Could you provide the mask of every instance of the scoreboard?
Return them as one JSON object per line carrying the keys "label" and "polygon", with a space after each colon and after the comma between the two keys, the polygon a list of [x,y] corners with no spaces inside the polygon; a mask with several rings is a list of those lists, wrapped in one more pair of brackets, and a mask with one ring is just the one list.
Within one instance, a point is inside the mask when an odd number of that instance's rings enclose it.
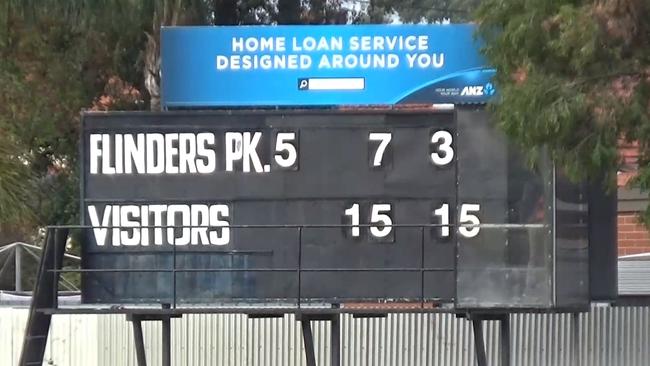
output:
{"label": "scoreboard", "polygon": [[445,111],[392,111],[358,112],[330,110],[173,112],[157,113],[85,113],[82,136],[82,223],[88,226],[83,247],[83,268],[89,270],[82,275],[83,301],[90,303],[235,303],[251,301],[309,302],[382,301],[425,301],[448,302],[460,307],[551,307],[558,303],[556,276],[565,267],[575,278],[571,293],[580,303],[588,296],[586,202],[581,187],[571,186],[564,200],[572,214],[566,224],[575,223],[569,234],[573,248],[564,263],[557,254],[563,243],[555,231],[557,180],[552,165],[542,155],[533,169],[524,164],[521,154],[498,133],[482,109],[470,108]]}

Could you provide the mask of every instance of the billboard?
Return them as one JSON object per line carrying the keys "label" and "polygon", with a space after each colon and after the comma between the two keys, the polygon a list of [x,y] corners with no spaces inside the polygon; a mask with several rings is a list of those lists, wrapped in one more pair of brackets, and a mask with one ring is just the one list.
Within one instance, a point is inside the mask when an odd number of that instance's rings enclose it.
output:
{"label": "billboard", "polygon": [[[390,111],[360,112],[322,110],[302,111],[248,111],[85,114],[82,137],[82,212],[88,229],[82,255],[84,268],[94,270],[83,274],[83,300],[90,303],[211,303],[253,301],[310,302],[381,301],[436,301],[471,307],[550,307],[554,305],[554,186],[552,165],[545,162],[532,171],[524,166],[519,153],[494,129],[483,110],[461,110],[441,112]],[[574,239],[586,243],[586,231],[572,229]],[[574,207],[586,207],[585,201]]]}
{"label": "billboard", "polygon": [[409,103],[485,103],[497,92],[490,80],[494,73],[479,53],[480,45],[474,38],[475,26],[467,24],[451,25],[387,25],[313,26],[163,27],[161,33],[162,105],[167,108],[195,108],[241,106],[294,106],[385,105]]}

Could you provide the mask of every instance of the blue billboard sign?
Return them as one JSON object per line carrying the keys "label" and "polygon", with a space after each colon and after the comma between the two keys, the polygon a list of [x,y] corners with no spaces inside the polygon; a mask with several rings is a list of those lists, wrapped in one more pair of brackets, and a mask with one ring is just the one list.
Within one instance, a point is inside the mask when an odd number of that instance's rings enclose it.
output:
{"label": "blue billboard sign", "polygon": [[479,51],[480,46],[473,36],[475,26],[467,24],[457,25],[372,25],[189,27],[166,27],[162,29],[162,71],[163,105],[168,108],[199,107],[266,106],[390,105],[405,103],[484,103],[496,92],[490,80],[495,71],[487,66]]}

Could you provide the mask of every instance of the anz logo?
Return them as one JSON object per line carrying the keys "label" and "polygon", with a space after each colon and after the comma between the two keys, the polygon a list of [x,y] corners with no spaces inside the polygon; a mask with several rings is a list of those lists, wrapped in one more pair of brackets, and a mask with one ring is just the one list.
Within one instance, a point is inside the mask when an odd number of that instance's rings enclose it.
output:
{"label": "anz logo", "polygon": [[474,86],[465,86],[461,92],[461,96],[491,96],[495,93],[495,89],[492,83],[488,83],[484,85]]}

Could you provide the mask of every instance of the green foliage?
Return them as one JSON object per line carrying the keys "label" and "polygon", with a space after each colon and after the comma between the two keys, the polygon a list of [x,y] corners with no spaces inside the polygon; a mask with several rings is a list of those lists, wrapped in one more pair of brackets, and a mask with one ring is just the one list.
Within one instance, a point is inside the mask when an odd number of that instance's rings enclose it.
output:
{"label": "green foliage", "polygon": [[262,0],[63,0],[7,0],[0,5],[0,227],[14,225],[12,231],[22,231],[25,240],[29,240],[38,227],[49,224],[78,223],[78,146],[79,112],[84,109],[108,110],[146,108],[145,66],[147,58],[155,64],[157,47],[147,47],[152,38],[156,43],[160,24],[265,24],[276,22],[334,23],[347,20],[339,2],[318,0],[303,3],[293,0],[283,0],[276,4]]}
{"label": "green foliage", "polygon": [[7,138],[8,134],[1,134],[0,139],[0,179],[0,221],[6,225],[18,225],[33,217],[33,212],[30,207],[23,204],[28,201],[33,190],[32,184],[33,180],[28,167],[21,161],[22,155],[20,149],[16,146]]}
{"label": "green foliage", "polygon": [[636,141],[640,144],[642,160],[639,168],[640,174],[633,184],[646,190],[650,189],[650,121],[648,117],[650,96],[648,63],[650,55],[648,28],[644,24],[650,13],[647,1],[631,0],[584,1],[574,0],[484,0],[477,13],[480,24],[479,34],[485,41],[484,53],[497,70],[496,80],[500,97],[492,106],[498,121],[509,136],[532,155],[543,146],[548,146],[556,162],[574,179],[600,179],[612,189],[619,161],[617,146],[621,141]]}
{"label": "green foliage", "polygon": [[[143,23],[134,22],[131,27],[122,27],[125,23],[117,23],[117,13],[95,11],[106,16],[92,18],[82,11],[72,11],[71,2],[26,1],[22,2],[9,2],[7,7],[0,7],[0,56],[0,216],[0,226],[14,226],[13,231],[21,231],[25,240],[32,239],[36,227],[49,224],[78,222],[78,190],[77,165],[79,112],[92,106],[95,99],[103,92],[106,81],[113,75],[117,75],[136,84],[141,83],[141,73],[137,70],[143,39]],[[120,22],[131,22],[135,19],[125,12]],[[101,1],[82,2],[88,7],[102,5]]]}
{"label": "green foliage", "polygon": [[[0,244],[16,241],[40,242],[44,225],[79,223],[79,205],[78,150],[80,111],[87,109],[104,111],[148,108],[152,97],[148,96],[145,75],[158,75],[147,68],[158,61],[159,26],[171,24],[187,25],[206,24],[270,24],[285,19],[315,24],[344,22],[348,19],[339,1],[312,0],[309,4],[292,1],[283,1],[280,13],[274,3],[263,0],[26,0],[6,0],[0,3]],[[31,287],[36,270],[35,263],[28,260],[24,272],[26,286]],[[79,253],[80,231],[73,231],[69,251]],[[66,280],[79,284],[79,274],[65,274]],[[11,284],[0,281],[0,288],[13,288]],[[66,267],[79,265],[65,262]]]}

